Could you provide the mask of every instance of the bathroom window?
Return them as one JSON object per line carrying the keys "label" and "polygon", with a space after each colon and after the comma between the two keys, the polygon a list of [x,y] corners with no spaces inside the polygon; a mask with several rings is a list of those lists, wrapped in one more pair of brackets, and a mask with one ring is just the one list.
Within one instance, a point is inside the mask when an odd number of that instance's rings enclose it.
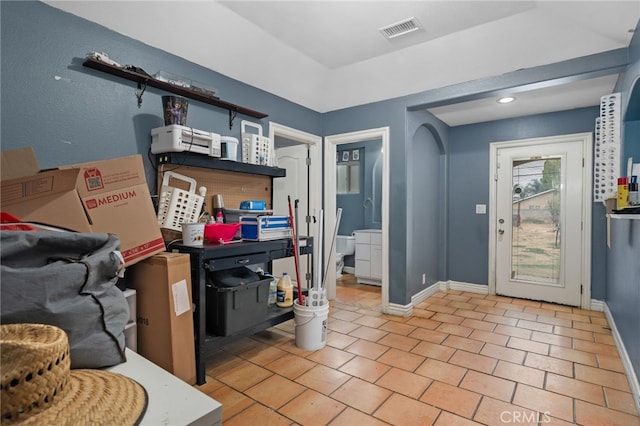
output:
{"label": "bathroom window", "polygon": [[344,151],[338,152],[337,158],[338,162],[337,167],[337,194],[355,194],[360,193],[360,158],[358,149],[351,151]]}

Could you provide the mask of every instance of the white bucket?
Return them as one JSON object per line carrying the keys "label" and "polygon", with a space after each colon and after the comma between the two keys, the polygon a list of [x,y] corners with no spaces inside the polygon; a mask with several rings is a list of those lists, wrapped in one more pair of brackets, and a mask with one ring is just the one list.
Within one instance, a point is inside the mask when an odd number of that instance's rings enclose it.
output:
{"label": "white bucket", "polygon": [[181,223],[182,230],[183,244],[190,246],[203,246],[204,240],[204,235],[205,223],[201,222],[197,222],[193,223]]}
{"label": "white bucket", "polygon": [[326,344],[327,326],[329,307],[329,303],[319,306],[303,306],[298,304],[298,299],[296,299],[293,306],[294,316],[294,321],[295,343],[297,347],[306,350],[317,350],[323,348]]}

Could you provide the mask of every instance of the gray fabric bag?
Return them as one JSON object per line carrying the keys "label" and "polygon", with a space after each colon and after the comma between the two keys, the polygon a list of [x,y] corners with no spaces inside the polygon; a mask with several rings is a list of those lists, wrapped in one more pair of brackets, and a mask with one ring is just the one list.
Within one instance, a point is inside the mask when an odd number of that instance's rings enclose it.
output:
{"label": "gray fabric bag", "polygon": [[63,329],[68,335],[72,368],[97,368],[115,365],[126,361],[124,353],[124,329],[129,317],[129,307],[122,291],[115,286],[123,263],[120,253],[120,241],[116,235],[49,231],[0,231],[0,322],[5,323],[40,323],[54,325]]}

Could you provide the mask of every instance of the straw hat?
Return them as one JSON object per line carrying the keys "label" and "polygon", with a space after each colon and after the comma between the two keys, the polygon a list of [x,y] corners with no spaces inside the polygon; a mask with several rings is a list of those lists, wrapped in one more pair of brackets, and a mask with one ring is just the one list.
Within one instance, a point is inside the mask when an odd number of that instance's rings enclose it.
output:
{"label": "straw hat", "polygon": [[147,408],[147,394],[142,386],[128,377],[101,370],[78,369],[70,371],[70,361],[68,339],[65,331],[54,326],[39,324],[0,324],[1,373],[2,379],[0,392],[1,404],[0,423],[5,424],[45,425],[50,424],[62,425],[99,424],[117,425],[138,424]]}

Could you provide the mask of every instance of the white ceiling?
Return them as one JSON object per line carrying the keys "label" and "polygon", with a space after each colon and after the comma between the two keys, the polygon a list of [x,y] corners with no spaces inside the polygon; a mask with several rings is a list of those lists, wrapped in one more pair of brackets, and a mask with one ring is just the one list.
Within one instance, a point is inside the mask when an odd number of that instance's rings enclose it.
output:
{"label": "white ceiling", "polygon": [[[86,1],[44,1],[52,6],[64,10],[151,45],[319,112],[324,112],[421,92],[537,66],[627,47],[640,17],[640,1],[443,1],[425,0],[403,1],[284,1],[280,0],[234,1]],[[435,108],[429,110],[450,126],[524,115],[598,105],[600,97],[613,91],[617,74],[518,94],[516,103],[499,105],[491,98]],[[385,39],[377,29],[414,16],[424,29],[394,40]],[[180,25],[180,37],[166,30]],[[116,61],[118,52],[108,52]]]}

